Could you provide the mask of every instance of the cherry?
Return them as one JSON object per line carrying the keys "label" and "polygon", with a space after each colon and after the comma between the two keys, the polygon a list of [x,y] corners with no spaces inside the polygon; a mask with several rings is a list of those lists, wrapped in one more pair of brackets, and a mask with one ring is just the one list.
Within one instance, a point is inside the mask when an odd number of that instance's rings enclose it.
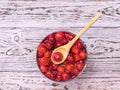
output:
{"label": "cherry", "polygon": [[75,47],[72,47],[72,51],[74,54],[78,54],[80,52],[79,48]]}
{"label": "cherry", "polygon": [[66,72],[72,72],[73,71],[75,66],[73,65],[75,64],[70,64],[72,63],[68,64],[65,66]]}
{"label": "cherry", "polygon": [[76,62],[81,60],[81,58],[79,54],[75,54],[74,57],[74,58]]}
{"label": "cherry", "polygon": [[41,45],[38,49],[38,52],[45,53],[47,50],[45,46]]}
{"label": "cherry", "polygon": [[37,62],[40,67],[41,63],[40,60],[41,62],[41,58],[39,58],[38,57]]}
{"label": "cherry", "polygon": [[83,44],[81,40],[80,40],[76,42],[77,47],[80,49],[84,48],[83,47]]}
{"label": "cherry", "polygon": [[54,34],[52,34],[48,36],[48,40],[54,43],[55,41],[55,39]]}
{"label": "cherry", "polygon": [[58,65],[53,63],[52,62],[51,68],[52,66],[52,69],[56,70],[58,67]]}
{"label": "cherry", "polygon": [[69,74],[65,72],[62,74],[62,77],[65,82],[66,81],[70,79],[71,79],[70,74]]}
{"label": "cherry", "polygon": [[43,41],[42,43],[44,43],[44,44],[48,42],[49,42],[49,40],[47,36]]}
{"label": "cherry", "polygon": [[41,65],[40,68],[43,73],[46,73],[48,70],[48,66]]}
{"label": "cherry", "polygon": [[56,44],[56,48],[62,46],[63,45],[62,42],[57,42]]}
{"label": "cherry", "polygon": [[73,73],[76,77],[78,75],[80,71],[76,68],[73,70]]}
{"label": "cherry", "polygon": [[41,65],[48,65],[50,61],[49,58],[44,57],[39,59],[38,60],[38,64]]}
{"label": "cherry", "polygon": [[73,56],[69,54],[67,57],[67,61],[70,62],[74,62],[74,57]]}
{"label": "cherry", "polygon": [[47,42],[46,45],[47,49],[52,49],[53,47],[52,43],[51,42]]}
{"label": "cherry", "polygon": [[84,63],[80,62],[76,64],[76,68],[81,71],[82,71],[82,70],[84,67]]}
{"label": "cherry", "polygon": [[62,77],[63,76],[59,75],[56,77],[56,81],[62,81]]}
{"label": "cherry", "polygon": [[50,79],[55,80],[57,76],[57,75],[56,71],[51,71]]}
{"label": "cherry", "polygon": [[40,52],[38,52],[38,58],[42,58],[44,55],[44,53]]}
{"label": "cherry", "polygon": [[58,62],[62,60],[63,56],[60,52],[56,52],[54,53],[53,53],[52,57],[54,61],[57,61]]}
{"label": "cherry", "polygon": [[69,62],[67,60],[63,62],[64,66],[66,66]]}
{"label": "cherry", "polygon": [[57,69],[58,73],[60,74],[64,73],[65,69],[65,67],[63,66],[59,66]]}
{"label": "cherry", "polygon": [[69,42],[70,41],[75,37],[75,35],[70,33],[66,33],[65,36]]}
{"label": "cherry", "polygon": [[49,72],[46,72],[45,76],[48,76],[46,77],[51,78],[51,71],[47,71]]}
{"label": "cherry", "polygon": [[55,35],[55,39],[58,40],[62,40],[64,37],[64,33],[62,32],[57,32]]}
{"label": "cherry", "polygon": [[87,55],[85,51],[81,51],[80,54],[81,59],[86,59]]}
{"label": "cherry", "polygon": [[65,37],[62,41],[63,45],[64,45],[68,43],[68,41]]}
{"label": "cherry", "polygon": [[73,34],[69,34],[68,36],[69,40],[71,40],[76,36]]}
{"label": "cherry", "polygon": [[51,57],[51,51],[48,51],[43,55],[48,58]]}

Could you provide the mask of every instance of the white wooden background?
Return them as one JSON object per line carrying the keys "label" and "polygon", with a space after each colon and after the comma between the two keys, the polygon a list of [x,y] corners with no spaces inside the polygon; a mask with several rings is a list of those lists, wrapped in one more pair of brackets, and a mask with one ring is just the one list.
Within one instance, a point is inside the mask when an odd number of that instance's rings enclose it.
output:
{"label": "white wooden background", "polygon": [[[120,0],[0,0],[0,90],[120,90]],[[88,52],[88,59],[86,68],[83,73],[73,80],[67,82],[61,83],[52,81],[46,78],[39,70],[36,63],[36,51],[39,44],[44,37],[50,33],[61,30],[68,31],[77,34],[80,30],[97,12],[102,12],[103,16],[83,35],[81,39],[85,42]]]}

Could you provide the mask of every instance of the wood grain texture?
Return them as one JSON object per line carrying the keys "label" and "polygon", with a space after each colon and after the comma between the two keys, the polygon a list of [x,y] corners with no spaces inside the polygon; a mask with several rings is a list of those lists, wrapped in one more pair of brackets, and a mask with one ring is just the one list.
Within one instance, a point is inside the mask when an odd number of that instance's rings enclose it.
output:
{"label": "wood grain texture", "polygon": [[[108,27],[110,24],[110,27],[118,27],[119,25],[120,19],[120,15],[119,17],[120,11],[119,2],[85,2],[79,2],[81,3],[75,2],[65,2],[61,1],[51,2],[52,1],[44,2],[19,2],[21,1],[17,2],[11,1],[13,2],[1,2],[0,7],[0,11],[1,19],[0,23],[1,27],[15,27],[13,26],[20,27],[30,27],[28,26],[35,27],[81,27],[79,26],[83,27],[98,11],[101,11],[102,12],[104,17],[101,18],[98,24],[98,22],[97,21],[94,25],[94,27]],[[102,24],[99,24],[100,23]]]}
{"label": "wood grain texture", "polygon": [[[120,54],[120,1],[118,0],[73,0],[25,0],[5,0],[0,2],[0,90],[72,90],[70,89],[79,90],[120,90]],[[86,45],[88,53],[88,58],[86,67],[82,74],[73,80],[69,82],[65,82],[61,83],[52,81],[46,78],[39,70],[36,63],[36,51],[39,44],[44,37],[50,33],[61,30],[64,31],[68,31],[77,34],[83,27],[97,12],[102,12],[103,16],[84,34],[81,38]]]}

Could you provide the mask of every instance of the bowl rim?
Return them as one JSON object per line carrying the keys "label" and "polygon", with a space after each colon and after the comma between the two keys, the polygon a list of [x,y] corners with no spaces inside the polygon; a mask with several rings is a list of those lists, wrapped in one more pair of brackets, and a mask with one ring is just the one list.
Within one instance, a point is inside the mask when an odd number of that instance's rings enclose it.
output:
{"label": "bowl rim", "polygon": [[74,77],[68,80],[64,81],[58,81],[51,79],[44,74],[41,70],[38,64],[38,49],[40,45],[48,36],[57,32],[65,32],[73,34],[76,36],[77,35],[69,31],[63,31],[59,30],[61,31],[57,31],[50,33],[43,38],[43,41],[42,39],[40,43],[39,41],[39,44],[37,48],[36,57],[37,67],[38,65],[39,70],[44,76],[50,80],[54,81],[55,82],[68,82],[72,80],[74,80],[74,78],[78,77],[78,75],[81,75],[85,69],[87,65],[88,54],[86,45],[82,39],[80,38],[79,38],[82,42],[85,48],[86,54],[87,52],[87,58],[86,56],[85,63],[83,68],[79,73],[79,74]]}

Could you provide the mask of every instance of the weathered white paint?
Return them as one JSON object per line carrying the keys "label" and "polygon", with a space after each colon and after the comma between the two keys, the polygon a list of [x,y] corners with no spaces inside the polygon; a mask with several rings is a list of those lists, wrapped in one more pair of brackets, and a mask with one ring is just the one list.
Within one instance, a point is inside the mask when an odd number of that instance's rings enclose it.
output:
{"label": "weathered white paint", "polygon": [[[72,87],[75,90],[119,90],[120,88],[120,30],[120,0],[112,0],[110,1],[104,0],[54,0],[16,0],[5,0],[0,2],[0,90],[71,90]],[[85,43],[87,47],[88,55],[87,65],[83,73],[73,80],[67,82],[61,83],[52,81],[46,78],[39,70],[36,63],[36,51],[39,44],[44,37],[50,33],[61,30],[64,31],[69,31],[75,34],[77,34],[86,23],[99,11],[103,13],[103,16],[84,34],[81,38]]]}

